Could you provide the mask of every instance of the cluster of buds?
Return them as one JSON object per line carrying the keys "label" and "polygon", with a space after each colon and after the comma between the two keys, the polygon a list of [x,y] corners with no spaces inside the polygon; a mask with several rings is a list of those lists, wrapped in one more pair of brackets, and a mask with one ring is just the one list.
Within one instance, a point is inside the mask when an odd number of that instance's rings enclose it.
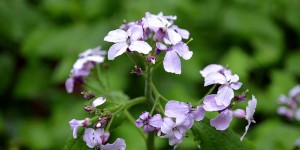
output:
{"label": "cluster of buds", "polygon": [[[109,140],[110,133],[104,130],[104,127],[107,125],[111,118],[111,114],[107,113],[103,111],[98,111],[97,107],[105,103],[106,99],[103,97],[98,97],[92,102],[90,106],[86,106],[85,109],[88,113],[95,113],[98,117],[96,118],[97,120],[87,118],[83,120],[80,120],[72,119],[69,123],[73,132],[73,138],[76,139],[77,137],[77,132],[80,127],[88,127],[90,128],[85,128],[83,139],[86,143],[89,148],[95,148],[104,150],[113,149],[124,150],[126,147],[125,141],[123,139],[119,138],[112,144],[107,144],[108,138]],[[93,128],[89,127],[93,124],[94,122],[94,124]]]}

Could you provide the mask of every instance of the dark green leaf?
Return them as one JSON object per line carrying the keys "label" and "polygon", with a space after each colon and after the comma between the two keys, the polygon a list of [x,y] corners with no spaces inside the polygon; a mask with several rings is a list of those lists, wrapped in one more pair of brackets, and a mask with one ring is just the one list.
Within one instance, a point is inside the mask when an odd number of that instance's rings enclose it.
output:
{"label": "dark green leaf", "polygon": [[214,128],[215,127],[210,126],[209,120],[205,118],[204,120],[195,123],[192,129],[192,132],[195,138],[195,140],[199,142],[201,149],[210,150],[210,149],[219,150],[251,150],[255,149],[252,143],[245,139],[241,142],[240,139],[240,135],[236,134],[236,133],[229,129],[228,129],[224,131],[219,131]]}

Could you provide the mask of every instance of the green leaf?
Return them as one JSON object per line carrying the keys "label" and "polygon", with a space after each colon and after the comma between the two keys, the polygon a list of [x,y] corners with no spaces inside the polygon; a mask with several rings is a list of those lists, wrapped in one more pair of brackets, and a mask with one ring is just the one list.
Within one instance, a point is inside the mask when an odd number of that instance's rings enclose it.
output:
{"label": "green leaf", "polygon": [[84,130],[78,130],[77,135],[77,137],[79,138],[75,139],[71,136],[70,137],[68,141],[67,141],[65,146],[64,149],[65,150],[72,150],[76,149],[85,150],[90,150],[90,149],[83,140],[82,138],[83,136]]}
{"label": "green leaf", "polygon": [[241,142],[240,139],[240,135],[238,135],[234,132],[232,130],[228,129],[224,131],[219,131],[214,128],[210,125],[209,120],[205,118],[205,119],[200,122],[196,122],[192,128],[192,132],[195,138],[195,140],[199,142],[201,149],[227,150],[251,150],[255,149],[255,148],[252,143],[245,139]]}

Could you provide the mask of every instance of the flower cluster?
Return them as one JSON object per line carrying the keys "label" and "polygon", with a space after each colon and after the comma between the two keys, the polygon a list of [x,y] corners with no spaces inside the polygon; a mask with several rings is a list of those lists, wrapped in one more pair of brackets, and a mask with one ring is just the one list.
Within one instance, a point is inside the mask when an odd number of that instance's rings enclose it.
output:
{"label": "flower cluster", "polygon": [[242,141],[247,132],[251,122],[255,123],[253,116],[256,108],[257,102],[256,98],[252,94],[252,100],[249,100],[246,110],[240,109],[232,110],[233,105],[234,105],[233,101],[238,102],[246,100],[246,95],[244,92],[242,95],[236,96],[234,94],[234,90],[238,90],[242,86],[242,82],[238,82],[239,76],[235,74],[232,74],[231,70],[228,69],[220,65],[214,64],[209,65],[199,72],[205,79],[204,86],[215,84],[220,85],[216,94],[212,94],[208,95],[204,98],[203,104],[203,108],[207,111],[215,111],[220,112],[218,116],[210,121],[211,126],[215,127],[218,130],[224,130],[228,128],[231,121],[233,117],[242,118],[246,119],[248,121],[248,125],[246,126],[244,135],[241,138]]}
{"label": "flower cluster", "polygon": [[[107,36],[104,39],[104,41],[116,43],[109,48],[108,53],[108,59],[112,60],[126,52],[129,53],[135,52],[146,55],[145,59],[150,63],[155,64],[156,59],[163,50],[166,53],[163,62],[164,69],[168,72],[177,74],[181,74],[181,64],[179,56],[186,60],[191,59],[193,52],[189,51],[188,45],[181,40],[189,38],[189,33],[187,30],[179,28],[174,22],[177,18],[176,16],[164,16],[161,12],[157,15],[146,13],[145,17],[138,21],[126,23],[120,26],[120,28],[109,32]],[[152,43],[156,43],[154,49],[147,43],[150,39]]]}
{"label": "flower cluster", "polygon": [[124,140],[120,138],[119,138],[112,144],[108,144],[107,142],[109,138],[110,134],[110,133],[106,131],[105,133],[104,128],[110,120],[110,114],[104,112],[96,108],[104,103],[105,103],[106,99],[102,97],[99,97],[94,100],[90,106],[85,106],[85,110],[90,113],[94,113],[98,116],[97,117],[92,119],[86,118],[84,120],[80,120],[72,119],[69,123],[73,132],[73,138],[77,140],[77,132],[80,127],[88,127],[92,125],[94,122],[94,127],[90,128],[85,128],[83,139],[86,143],[89,148],[97,148],[103,150],[123,150],[126,148],[126,144]]}
{"label": "flower cluster", "polygon": [[194,123],[194,120],[199,121],[203,119],[205,114],[205,112],[202,106],[197,106],[196,108],[192,108],[192,104],[186,104],[186,103],[173,100],[169,100],[165,107],[165,109],[164,118],[162,118],[160,114],[156,114],[152,118],[148,111],[143,113],[142,113],[135,123],[137,127],[145,126],[144,127],[144,132],[147,133],[151,132],[156,131],[158,136],[162,138],[168,138],[169,140],[169,145],[174,146],[175,149],[181,142],[186,135],[186,131],[192,127]]}
{"label": "flower cluster", "polygon": [[296,85],[289,93],[289,96],[281,95],[279,98],[279,103],[284,105],[286,106],[280,106],[277,110],[280,115],[284,116],[288,119],[291,120],[295,120],[300,121],[300,85]]}
{"label": "flower cluster", "polygon": [[106,55],[106,51],[101,50],[101,48],[100,46],[93,49],[89,49],[84,52],[79,54],[79,58],[77,60],[74,64],[72,69],[70,73],[70,77],[66,80],[65,85],[66,89],[68,93],[72,93],[73,91],[74,86],[75,82],[82,83],[84,83],[84,79],[90,74],[90,70],[95,67],[95,65],[103,62],[104,60],[104,56]]}

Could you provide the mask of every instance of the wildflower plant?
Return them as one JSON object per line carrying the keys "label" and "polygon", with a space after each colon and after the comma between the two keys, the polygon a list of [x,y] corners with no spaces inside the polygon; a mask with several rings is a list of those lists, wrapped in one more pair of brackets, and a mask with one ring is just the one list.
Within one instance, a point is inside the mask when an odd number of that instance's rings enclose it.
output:
{"label": "wildflower plant", "polygon": [[[88,100],[83,109],[91,116],[81,120],[72,119],[69,123],[71,127],[75,141],[80,142],[84,142],[87,148],[93,148],[105,150],[121,150],[126,149],[126,141],[120,137],[116,139],[110,139],[110,132],[118,121],[120,115],[125,114],[126,118],[141,132],[141,138],[145,138],[147,150],[151,150],[155,149],[154,142],[155,137],[167,140],[171,147],[176,148],[182,143],[185,138],[189,138],[188,133],[190,130],[200,147],[212,148],[213,144],[219,142],[217,138],[221,141],[226,144],[226,140],[231,142],[235,139],[235,143],[230,146],[226,145],[228,149],[234,149],[245,145],[241,144],[248,130],[251,123],[255,123],[253,116],[258,102],[253,94],[247,103],[248,90],[244,91],[239,91],[243,85],[239,80],[239,76],[235,74],[227,67],[216,64],[211,64],[199,71],[199,77],[204,77],[204,86],[210,86],[211,88],[207,94],[196,103],[185,103],[172,97],[170,99],[163,96],[156,87],[152,80],[154,73],[154,68],[158,67],[162,64],[165,72],[181,75],[181,59],[188,60],[193,56],[193,51],[190,50],[188,45],[191,40],[188,31],[179,27],[175,24],[176,16],[166,16],[162,13],[156,14],[146,13],[142,19],[134,22],[126,22],[117,29],[111,31],[104,37],[104,41],[113,43],[107,52],[98,47],[94,49],[90,49],[80,54],[71,71],[70,78],[68,78],[65,85],[68,93],[72,93],[75,85],[83,85],[91,91],[82,91],[83,97]],[[109,61],[116,59],[125,54],[134,65],[131,73],[134,73],[145,80],[144,96],[139,97],[128,100],[126,96],[120,94],[116,96],[115,91],[111,91],[105,81],[107,80],[103,69]],[[237,142],[238,135],[227,129],[234,117],[240,119],[245,119],[248,123],[245,128],[245,132]],[[140,112],[140,116],[133,117],[129,109],[139,104],[147,104],[149,109]],[[89,85],[85,81],[87,77],[96,74],[96,77],[100,84],[96,87]],[[213,112],[217,114],[215,118],[211,119],[205,117],[205,112]],[[236,103],[244,103],[248,104],[246,109],[240,108]],[[142,65],[136,64],[136,59],[142,60]],[[69,144],[66,149],[76,148]]]}

